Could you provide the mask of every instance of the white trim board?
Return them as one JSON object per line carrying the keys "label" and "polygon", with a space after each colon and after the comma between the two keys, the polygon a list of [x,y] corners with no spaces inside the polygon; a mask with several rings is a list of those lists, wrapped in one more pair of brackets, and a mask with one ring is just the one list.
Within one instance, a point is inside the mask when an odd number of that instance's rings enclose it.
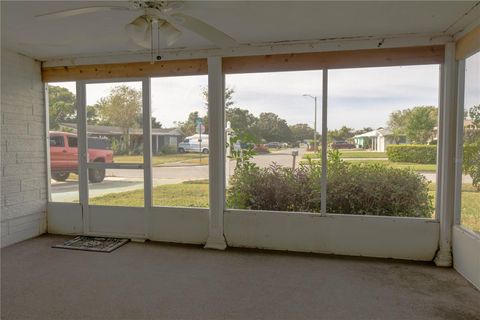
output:
{"label": "white trim board", "polygon": [[[224,216],[224,235],[228,246],[303,252],[322,253],[357,256],[392,258],[423,261],[431,261],[438,247],[439,233],[439,222],[432,219],[346,215],[323,215],[310,213],[233,210],[227,210]],[[192,244],[206,244],[209,232],[209,210],[197,208],[182,208],[152,207],[150,212],[148,240]],[[141,225],[143,217],[134,209],[122,208],[122,217],[111,207],[107,207],[103,210],[101,225],[96,225],[97,218],[91,220],[91,230],[107,232],[109,236],[130,237],[125,231],[130,231],[130,225],[137,216],[136,224]],[[49,233],[63,234],[74,234],[82,228],[81,211],[78,204],[49,204]],[[108,230],[104,230],[104,222],[115,218],[115,224],[108,224]],[[126,214],[128,218],[122,218]]]}
{"label": "white trim board", "polygon": [[228,246],[303,252],[323,253],[344,255],[402,259],[424,261],[431,261],[435,255],[438,247],[439,231],[439,222],[432,219],[329,214],[325,215],[287,212],[232,210],[225,212],[225,235]]}
{"label": "white trim board", "polygon": [[452,235],[453,257],[453,266],[459,273],[473,284],[476,288],[480,290],[480,235],[459,225],[454,225]]}

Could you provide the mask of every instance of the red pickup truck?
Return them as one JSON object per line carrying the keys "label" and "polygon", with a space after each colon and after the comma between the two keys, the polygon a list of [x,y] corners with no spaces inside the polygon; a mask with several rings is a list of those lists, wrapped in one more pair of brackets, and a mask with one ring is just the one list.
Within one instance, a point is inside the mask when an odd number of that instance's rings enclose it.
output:
{"label": "red pickup truck", "polygon": [[[78,173],[78,143],[77,136],[71,133],[54,131],[50,131],[50,151],[51,177],[56,181],[65,181],[68,177],[70,173]],[[88,162],[96,162],[113,163],[113,153],[110,149],[110,143],[107,139],[88,137]],[[89,169],[88,176],[91,183],[103,182],[105,175],[105,169]]]}

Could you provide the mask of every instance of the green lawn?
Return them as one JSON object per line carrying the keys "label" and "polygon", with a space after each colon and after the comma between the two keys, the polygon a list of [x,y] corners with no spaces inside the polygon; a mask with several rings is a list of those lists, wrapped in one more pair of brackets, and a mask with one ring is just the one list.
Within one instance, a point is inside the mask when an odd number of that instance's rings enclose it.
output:
{"label": "green lawn", "polygon": [[[152,166],[159,166],[171,163],[196,164],[200,164],[204,165],[208,164],[208,154],[194,153],[185,153],[181,154],[177,154],[155,155],[152,158]],[[116,155],[114,158],[114,163],[143,163],[143,156]]]}
{"label": "green lawn", "polygon": [[[352,158],[349,159],[345,159],[343,160],[349,163],[360,164],[360,163],[367,164],[379,164],[394,168],[403,169],[410,169],[414,171],[429,172],[436,172],[436,164],[424,164],[408,163],[392,162],[388,160],[355,160]],[[301,163],[307,163],[307,160],[302,160]],[[313,159],[313,161],[319,161],[319,159]]]}
{"label": "green lawn", "polygon": [[[188,181],[178,184],[171,184],[158,186],[153,188],[153,205],[158,206],[189,207],[208,207],[208,180],[198,180],[196,181]],[[143,188],[137,190],[117,193],[113,193],[93,198],[89,200],[89,204],[98,205],[134,206],[141,207],[144,205],[144,193]]]}
{"label": "green lawn", "polygon": [[[387,158],[386,152],[379,152],[360,150],[339,150],[341,158],[343,159],[360,158]],[[311,159],[320,158],[321,158],[321,154],[319,153],[308,153],[303,156],[303,159],[307,159],[310,157]]]}
{"label": "green lawn", "polygon": [[[461,208],[461,223],[466,226],[476,231],[480,231],[480,191],[476,190],[471,184],[464,183],[462,185]],[[429,192],[433,197],[433,203],[435,204],[436,189],[436,185],[432,182],[429,187]]]}
{"label": "green lawn", "polygon": [[341,150],[340,153],[341,158],[345,159],[350,158],[387,158],[386,152],[363,151],[352,151],[348,150],[348,151],[344,150],[346,151]]}
{"label": "green lawn", "polygon": [[436,165],[434,164],[424,164],[410,163],[392,162],[388,160],[350,160],[346,159],[345,161],[347,162],[354,163],[377,164],[381,164],[389,167],[401,169],[410,169],[414,171],[431,172],[435,172],[436,170]]}

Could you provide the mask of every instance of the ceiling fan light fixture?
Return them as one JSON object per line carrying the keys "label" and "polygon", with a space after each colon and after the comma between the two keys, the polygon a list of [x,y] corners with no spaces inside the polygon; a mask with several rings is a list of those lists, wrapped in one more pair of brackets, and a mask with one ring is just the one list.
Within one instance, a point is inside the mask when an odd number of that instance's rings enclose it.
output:
{"label": "ceiling fan light fixture", "polygon": [[181,31],[176,28],[171,24],[167,22],[163,23],[164,24],[159,25],[159,31],[161,35],[165,40],[166,45],[169,47],[173,45],[179,38],[182,34]]}
{"label": "ceiling fan light fixture", "polygon": [[140,16],[125,26],[125,30],[130,38],[138,45],[147,48],[151,48],[151,24],[148,19],[144,16]]}

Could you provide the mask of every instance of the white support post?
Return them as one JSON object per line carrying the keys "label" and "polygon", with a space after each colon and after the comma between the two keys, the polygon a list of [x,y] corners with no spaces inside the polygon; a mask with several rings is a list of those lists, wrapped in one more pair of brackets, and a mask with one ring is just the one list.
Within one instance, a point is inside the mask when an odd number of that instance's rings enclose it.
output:
{"label": "white support post", "polygon": [[76,81],[77,117],[77,130],[79,165],[78,169],[79,181],[79,198],[82,209],[83,225],[83,234],[88,235],[90,231],[89,223],[88,204],[88,170],[87,166],[88,160],[88,146],[86,114],[86,83],[83,81]]}
{"label": "white support post", "polygon": [[461,203],[462,181],[463,148],[464,122],[464,99],[465,77],[465,59],[458,61],[458,71],[457,100],[457,116],[456,139],[455,173],[455,192],[454,215],[454,224],[457,225],[461,224]]}
{"label": "white support post", "polygon": [[321,158],[322,164],[321,189],[321,215],[326,215],[327,187],[327,137],[328,133],[327,120],[327,114],[328,92],[328,69],[324,69],[322,73],[323,74],[322,85],[322,160]]}
{"label": "white support post", "polygon": [[[444,126],[440,124],[444,123],[444,114],[440,111],[439,113],[437,125],[437,163],[436,182],[437,188],[436,192],[435,211],[435,219],[439,220],[440,218],[439,209],[441,205],[441,190],[440,186],[442,185],[442,172],[443,174],[442,165],[442,161],[440,161],[443,153],[443,146],[440,142],[442,138],[444,130]],[[439,91],[438,106],[440,110],[443,110],[444,100],[444,71],[445,69],[442,63],[439,68]]]}
{"label": "white support post", "polygon": [[50,161],[51,163],[50,154],[50,143],[49,132],[50,128],[49,117],[49,108],[48,85],[46,82],[44,85],[44,95],[45,117],[45,132],[46,154],[46,174],[47,176],[46,187],[48,199],[48,203],[52,201],[51,186],[51,170]]}
{"label": "white support post", "polygon": [[440,195],[440,202],[439,213],[440,225],[439,250],[435,259],[436,266],[449,267],[452,265],[452,248],[451,244],[454,213],[455,189],[455,162],[456,140],[457,92],[457,63],[455,59],[455,43],[446,43],[445,50],[444,75],[443,90],[444,96],[443,103],[440,107],[440,112],[443,116],[439,125],[440,131],[439,142],[442,151],[437,162],[441,163],[441,185],[436,186],[440,189],[436,195]]}
{"label": "white support post", "polygon": [[209,204],[210,208],[209,221],[209,235],[206,244],[204,248],[224,250],[226,247],[226,243],[223,230],[223,218],[225,206],[225,127],[224,118],[224,75],[222,71],[222,57],[208,57],[208,107],[209,129]]}
{"label": "white support post", "polygon": [[149,77],[148,79],[142,79],[142,83],[143,127],[143,137],[144,169],[144,212],[145,216],[144,227],[144,234],[147,239],[149,236],[149,230],[150,214],[153,203],[152,202],[152,151],[151,118],[151,81]]}

